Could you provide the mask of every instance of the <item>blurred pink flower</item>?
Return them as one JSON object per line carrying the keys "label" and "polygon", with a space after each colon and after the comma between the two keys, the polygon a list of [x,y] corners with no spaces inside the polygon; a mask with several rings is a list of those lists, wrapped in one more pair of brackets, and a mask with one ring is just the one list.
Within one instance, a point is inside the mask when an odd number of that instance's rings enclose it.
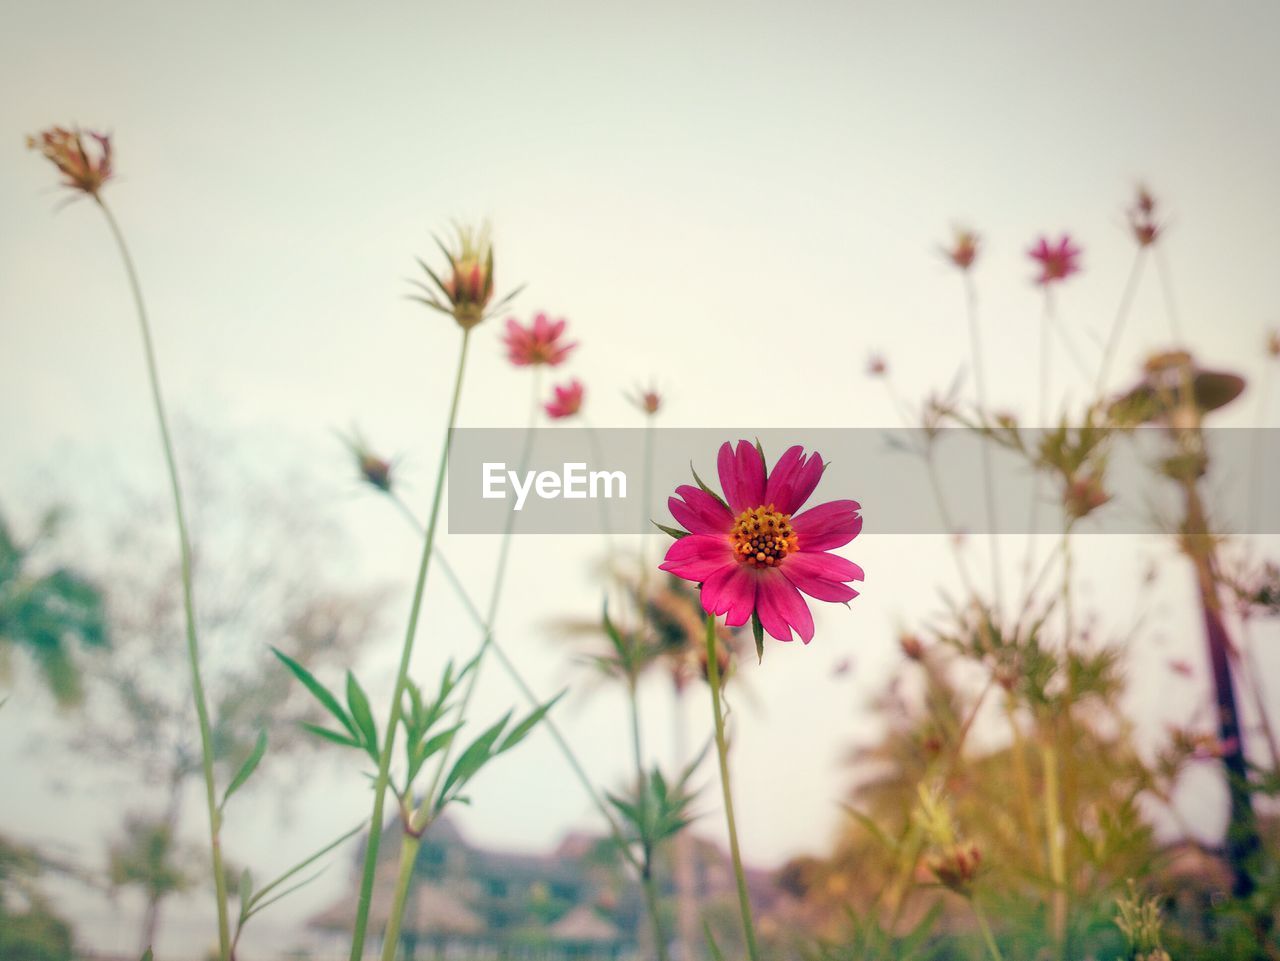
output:
{"label": "blurred pink flower", "polygon": [[1146,187],[1140,185],[1137,190],[1134,202],[1126,212],[1132,233],[1139,246],[1146,247],[1154,244],[1162,232],[1164,226],[1156,219],[1156,200]]}
{"label": "blurred pink flower", "polygon": [[638,389],[634,395],[628,395],[628,400],[647,415],[654,415],[661,409],[662,397],[655,387]]}
{"label": "blurred pink flower", "polygon": [[1270,332],[1267,341],[1267,351],[1270,356],[1274,358],[1280,358],[1280,330]]}
{"label": "blurred pink flower", "polygon": [[561,419],[570,417],[578,413],[583,402],[584,388],[581,382],[576,378],[566,384],[553,386],[553,399],[544,405],[545,412],[553,419]]}
{"label": "blurred pink flower", "polygon": [[807,644],[814,636],[814,622],[802,592],[820,601],[848,602],[859,594],[847,582],[864,580],[863,569],[830,551],[851,542],[861,530],[860,504],[849,499],[823,503],[792,517],[814,491],[825,468],[819,454],[806,455],[799,445],[787,449],[769,472],[759,449],[744,439],[735,448],[728,442],[719,449],[718,472],[725,499],[698,486],[681,485],[667,503],[674,518],[689,531],[670,546],[660,569],[701,585],[701,605],[708,614],[725,615],[728,627],[743,626],[754,614],[771,637],[790,642],[793,630]]}
{"label": "blurred pink flower", "polygon": [[1056,244],[1051,245],[1045,236],[1040,237],[1035,245],[1028,250],[1028,255],[1041,266],[1041,273],[1036,279],[1036,283],[1043,286],[1062,281],[1081,269],[1077,261],[1082,252],[1080,248],[1074,245],[1069,235],[1064,233]]}
{"label": "blurred pink flower", "polygon": [[867,375],[873,377],[882,376],[887,373],[887,362],[883,355],[879,353],[874,353],[869,356],[867,366]]}
{"label": "blurred pink flower", "polygon": [[506,346],[509,360],[516,366],[543,365],[558,366],[576,346],[576,342],[563,342],[562,338],[566,325],[565,319],[550,320],[545,313],[538,313],[529,327],[523,326],[514,318],[507,319],[503,342]]}
{"label": "blurred pink flower", "polygon": [[[35,149],[56,166],[64,176],[64,185],[96,198],[100,189],[112,176],[112,147],[109,135],[54,126],[43,131],[38,136],[28,136],[26,140],[28,149]],[[86,148],[86,137],[91,145]]]}
{"label": "blurred pink flower", "polygon": [[944,254],[956,268],[967,271],[974,263],[980,247],[980,239],[976,232],[966,228],[955,228],[952,245],[942,248]]}

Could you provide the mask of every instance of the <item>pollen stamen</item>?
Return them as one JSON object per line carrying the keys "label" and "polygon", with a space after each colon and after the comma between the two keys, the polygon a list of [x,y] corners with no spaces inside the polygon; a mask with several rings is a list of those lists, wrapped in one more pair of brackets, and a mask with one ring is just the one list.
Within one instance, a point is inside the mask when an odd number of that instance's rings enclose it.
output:
{"label": "pollen stamen", "polygon": [[791,517],[776,510],[773,504],[745,510],[736,518],[730,533],[735,553],[741,562],[757,567],[777,567],[787,555],[798,550],[797,536],[791,525]]}

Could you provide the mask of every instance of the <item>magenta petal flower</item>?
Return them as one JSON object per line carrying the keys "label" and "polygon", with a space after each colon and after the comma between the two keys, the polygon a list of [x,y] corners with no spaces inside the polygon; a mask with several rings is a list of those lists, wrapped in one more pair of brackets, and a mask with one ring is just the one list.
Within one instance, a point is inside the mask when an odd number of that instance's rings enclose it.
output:
{"label": "magenta petal flower", "polygon": [[1027,251],[1029,257],[1040,265],[1041,273],[1034,281],[1038,284],[1044,286],[1064,280],[1081,269],[1078,259],[1083,251],[1071,241],[1070,235],[1064,233],[1056,244],[1050,244],[1047,238],[1043,236]]}
{"label": "magenta petal flower", "polygon": [[823,503],[797,514],[815,490],[825,468],[820,456],[793,445],[767,470],[759,448],[742,439],[735,447],[725,442],[718,454],[718,470],[724,499],[699,487],[682,484],[668,502],[672,516],[688,531],[670,546],[660,569],[700,584],[703,609],[709,614],[725,616],[728,627],[742,627],[754,614],[770,637],[791,642],[794,633],[806,644],[814,637],[814,622],[804,595],[822,601],[846,603],[859,594],[848,582],[865,579],[861,567],[829,551],[851,542],[861,530],[860,504],[849,499]]}
{"label": "magenta petal flower", "polygon": [[574,378],[568,384],[553,386],[553,398],[544,405],[544,409],[549,417],[553,419],[561,419],[573,416],[579,412],[583,401],[584,393],[584,388],[580,380]]}
{"label": "magenta petal flower", "polygon": [[550,320],[545,313],[538,313],[531,324],[527,326],[521,325],[514,317],[507,320],[503,342],[507,349],[509,361],[516,366],[547,365],[556,366],[563,362],[570,352],[577,346],[576,342],[564,343],[562,339],[566,325],[565,319]]}

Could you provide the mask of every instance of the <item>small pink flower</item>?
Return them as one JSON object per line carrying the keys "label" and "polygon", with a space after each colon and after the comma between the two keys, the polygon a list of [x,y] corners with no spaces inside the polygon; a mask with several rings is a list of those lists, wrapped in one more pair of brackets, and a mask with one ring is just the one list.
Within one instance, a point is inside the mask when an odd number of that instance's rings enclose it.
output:
{"label": "small pink flower", "polygon": [[635,393],[627,396],[628,400],[644,413],[651,416],[657,414],[662,404],[662,396],[655,387],[637,389]]}
{"label": "small pink flower", "polygon": [[1051,245],[1043,235],[1033,247],[1029,249],[1028,255],[1041,265],[1041,272],[1035,283],[1044,286],[1061,281],[1082,269],[1077,261],[1082,252],[1080,248],[1074,245],[1069,235],[1064,233],[1056,244]]}
{"label": "small pink flower", "polygon": [[570,417],[578,413],[582,405],[584,394],[584,388],[579,379],[575,378],[564,385],[557,385],[553,387],[553,398],[543,406],[549,417],[553,419],[561,419]]}
{"label": "small pink flower", "polygon": [[769,472],[757,447],[742,439],[735,448],[727,442],[719,450],[718,472],[725,499],[695,486],[681,485],[667,503],[673,517],[689,531],[669,547],[660,569],[701,585],[701,605],[708,614],[725,616],[728,627],[740,627],[756,615],[763,629],[778,640],[791,641],[793,629],[806,644],[814,637],[814,622],[801,592],[817,600],[845,603],[859,594],[847,582],[864,580],[863,569],[830,551],[851,542],[861,530],[860,504],[849,499],[827,502],[795,515],[814,491],[825,468],[819,454],[806,455],[799,445],[785,451]]}
{"label": "small pink flower", "polygon": [[558,366],[576,346],[576,342],[563,343],[562,337],[567,323],[564,319],[550,320],[545,313],[538,313],[529,327],[523,326],[514,317],[506,321],[506,332],[503,338],[511,363],[517,366],[545,365]]}
{"label": "small pink flower", "polygon": [[28,149],[35,149],[56,166],[64,176],[63,185],[96,198],[100,189],[112,176],[112,147],[109,135],[54,126],[35,136],[28,136],[26,141]]}
{"label": "small pink flower", "polygon": [[1126,213],[1132,233],[1139,246],[1146,247],[1153,245],[1162,233],[1163,225],[1156,217],[1156,200],[1145,186],[1139,186],[1133,203]]}
{"label": "small pink flower", "polygon": [[961,270],[969,270],[975,261],[980,248],[980,237],[973,231],[966,228],[955,228],[952,245],[942,248],[942,252],[951,262],[955,266]]}

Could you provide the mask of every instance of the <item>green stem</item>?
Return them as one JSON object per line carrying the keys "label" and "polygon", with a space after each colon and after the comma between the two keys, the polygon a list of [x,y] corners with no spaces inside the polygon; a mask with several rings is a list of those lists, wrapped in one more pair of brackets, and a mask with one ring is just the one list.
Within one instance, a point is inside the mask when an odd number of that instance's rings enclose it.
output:
{"label": "green stem", "polygon": [[[993,468],[991,462],[991,442],[989,437],[981,437],[982,463],[985,504],[987,518],[993,598],[996,611],[1003,608],[1003,597],[999,543],[996,520],[996,497]],[[987,407],[987,398],[977,300],[977,292],[970,273],[966,270],[964,274],[966,301],[966,311],[970,333],[976,391],[980,408],[985,411]]]}
{"label": "green stem", "polygon": [[[509,511],[504,527],[488,608],[483,618],[484,634],[479,649],[473,662],[465,691],[455,714],[457,718],[464,719],[477,686],[485,655],[493,643],[493,631],[504,586],[516,516],[515,511]],[[539,407],[540,368],[535,367],[532,379],[531,404],[519,466],[519,473],[524,474],[531,458],[535,426]],[[420,823],[430,809],[451,757],[453,744],[449,743],[443,751],[429,790],[425,793],[413,820]]]}
{"label": "green stem", "polygon": [[464,330],[437,476],[411,608],[409,620],[398,669],[378,772],[374,788],[374,804],[364,862],[350,957],[351,961],[360,961],[363,953],[382,830],[382,822],[396,732],[401,719],[402,703],[434,542],[434,538],[440,511],[453,429],[459,406],[470,335],[470,329]]}
{"label": "green stem", "polygon": [[1047,843],[1051,879],[1053,884],[1052,903],[1052,931],[1056,946],[1056,956],[1062,958],[1064,949],[1067,903],[1064,833],[1059,798],[1059,759],[1054,741],[1056,734],[1051,729],[1043,738],[1041,749],[1044,772],[1044,797]]}
{"label": "green stem", "polygon": [[721,682],[716,647],[716,624],[714,615],[707,615],[706,648],[715,727],[715,737],[731,855],[736,879],[737,891],[749,961],[759,961],[760,957],[752,916],[752,912],[738,840],[728,764],[728,751],[721,700]]}
{"label": "green stem", "polygon": [[[653,929],[656,953],[660,961],[667,961],[669,956],[667,938],[660,917],[658,896],[653,871],[653,844],[647,836],[647,830],[642,830],[641,835],[642,848],[641,877]],[[628,680],[632,742],[638,789],[638,808],[640,825],[649,825],[647,811],[649,798],[648,782],[643,759],[637,679],[633,674]]]}
{"label": "green stem", "polygon": [[174,506],[179,539],[187,649],[192,678],[193,697],[198,721],[202,752],[202,764],[209,821],[211,856],[217,902],[218,927],[220,959],[229,961],[231,951],[225,874],[220,843],[221,817],[216,797],[211,730],[206,696],[201,675],[193,589],[191,546],[173,446],[159,380],[158,368],[148,319],[136,270],[122,233],[111,211],[96,194],[94,198],[102,211],[121,255],[137,310],[154,409],[158,421]]}
{"label": "green stem", "polygon": [[987,947],[994,961],[1003,961],[1003,957],[996,942],[984,912],[975,898],[970,898],[970,904]]}
{"label": "green stem", "polygon": [[421,837],[406,832],[402,841],[397,879],[384,937],[381,957],[382,961],[394,961],[398,946],[402,922],[418,852],[421,845]]}

